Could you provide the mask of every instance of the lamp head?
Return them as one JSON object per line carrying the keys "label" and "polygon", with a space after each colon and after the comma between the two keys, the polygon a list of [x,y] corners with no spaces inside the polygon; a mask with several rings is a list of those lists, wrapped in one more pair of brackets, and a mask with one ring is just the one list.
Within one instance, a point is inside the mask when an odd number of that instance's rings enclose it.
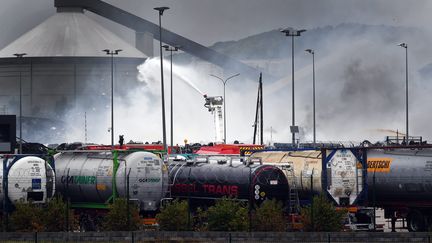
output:
{"label": "lamp head", "polygon": [[178,51],[181,46],[177,45],[176,46],[172,46],[172,47],[168,45],[164,45],[161,47],[165,48],[166,51]]}
{"label": "lamp head", "polygon": [[122,51],[121,49],[117,49],[112,51],[108,49],[105,49],[101,51],[107,52],[105,53],[108,55],[115,55],[120,54],[118,53]]}
{"label": "lamp head", "polygon": [[280,32],[285,33],[286,36],[300,36],[302,32],[304,32],[307,30],[303,29],[297,30],[291,27],[287,27],[289,28],[281,29],[280,28]]}
{"label": "lamp head", "polygon": [[306,29],[300,29],[302,30],[298,30],[298,32],[299,34],[303,32],[306,32]]}
{"label": "lamp head", "polygon": [[157,8],[153,8],[158,11],[159,11],[159,15],[163,15],[163,13],[164,11],[169,9],[169,7],[155,7]]}
{"label": "lamp head", "polygon": [[306,49],[305,51],[311,54],[314,54],[314,50],[310,49]]}
{"label": "lamp head", "polygon": [[405,43],[401,43],[397,46],[400,46],[404,48],[407,48],[407,44]]}
{"label": "lamp head", "polygon": [[22,58],[24,56],[28,54],[24,53],[15,53],[14,56],[16,56],[18,58]]}
{"label": "lamp head", "polygon": [[291,33],[294,29],[290,27],[286,28],[283,28],[279,29],[279,31],[286,34],[286,36],[288,36],[290,32]]}

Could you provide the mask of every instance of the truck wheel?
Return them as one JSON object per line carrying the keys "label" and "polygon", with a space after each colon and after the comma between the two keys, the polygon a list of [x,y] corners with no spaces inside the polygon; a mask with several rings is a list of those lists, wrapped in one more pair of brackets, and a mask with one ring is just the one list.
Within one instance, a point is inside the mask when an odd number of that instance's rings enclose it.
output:
{"label": "truck wheel", "polygon": [[418,232],[425,231],[425,219],[422,214],[418,211],[417,210],[413,210],[408,214],[407,221],[408,230],[411,232]]}

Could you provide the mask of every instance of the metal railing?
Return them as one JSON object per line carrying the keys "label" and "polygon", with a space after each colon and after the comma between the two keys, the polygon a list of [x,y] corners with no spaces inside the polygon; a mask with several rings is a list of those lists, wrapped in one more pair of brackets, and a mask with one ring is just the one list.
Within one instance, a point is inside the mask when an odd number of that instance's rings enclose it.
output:
{"label": "metal railing", "polygon": [[392,233],[388,232],[384,233],[370,232],[202,232],[180,231],[173,232],[163,231],[140,231],[124,232],[120,231],[118,232],[36,232],[4,233],[0,233],[0,242],[16,243],[31,242],[47,243],[50,242],[149,242],[258,242],[262,243],[267,242],[347,242],[353,243],[358,242],[431,242],[432,233],[428,232],[416,233],[404,232]]}

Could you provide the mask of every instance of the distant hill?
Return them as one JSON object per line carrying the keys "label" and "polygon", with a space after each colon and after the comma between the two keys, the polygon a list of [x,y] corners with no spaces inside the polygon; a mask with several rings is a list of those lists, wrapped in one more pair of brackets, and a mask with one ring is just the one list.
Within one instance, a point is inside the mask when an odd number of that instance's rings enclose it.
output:
{"label": "distant hill", "polygon": [[[344,42],[348,42],[353,39],[368,38],[372,41],[376,41],[394,43],[398,41],[402,35],[410,34],[411,35],[420,34],[422,31],[412,28],[396,27],[380,25],[379,26],[359,24],[341,24],[336,26],[329,26],[308,30],[303,33],[301,37],[295,37],[295,52],[302,52],[304,49],[311,48],[319,49],[320,52],[328,52],[332,50],[332,41]],[[283,58],[291,54],[291,37],[286,37],[278,30],[272,30],[236,41],[220,42],[216,43],[210,47],[218,51],[239,59],[248,59]]]}
{"label": "distant hill", "polygon": [[[349,45],[355,40],[365,40],[377,45],[383,44],[390,45],[394,45],[401,42],[406,37],[417,37],[417,39],[426,39],[422,30],[414,28],[389,26],[383,25],[370,25],[351,23],[346,23],[335,26],[328,26],[311,29],[303,33],[301,37],[295,37],[295,56],[309,48],[315,49],[317,54],[322,57],[341,50],[337,47]],[[291,37],[286,37],[278,30],[272,30],[235,41],[216,42],[210,48],[245,62],[251,62],[254,60],[270,60],[287,59],[291,58]],[[195,58],[187,54],[179,54],[176,58],[178,62],[187,63],[191,62]]]}

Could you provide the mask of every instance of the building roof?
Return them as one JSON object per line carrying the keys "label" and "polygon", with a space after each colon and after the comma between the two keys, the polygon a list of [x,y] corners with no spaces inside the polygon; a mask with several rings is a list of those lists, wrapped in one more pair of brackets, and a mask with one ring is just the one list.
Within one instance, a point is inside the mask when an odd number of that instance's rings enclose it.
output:
{"label": "building roof", "polygon": [[146,58],[147,56],[137,49],[129,44],[113,33],[85,15],[81,12],[58,12],[28,32],[23,35],[0,51],[0,58],[11,57],[16,53],[26,53],[28,57],[99,57],[106,56],[106,53],[101,50],[105,49],[122,49],[118,56],[121,57]]}

